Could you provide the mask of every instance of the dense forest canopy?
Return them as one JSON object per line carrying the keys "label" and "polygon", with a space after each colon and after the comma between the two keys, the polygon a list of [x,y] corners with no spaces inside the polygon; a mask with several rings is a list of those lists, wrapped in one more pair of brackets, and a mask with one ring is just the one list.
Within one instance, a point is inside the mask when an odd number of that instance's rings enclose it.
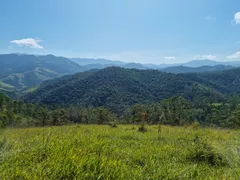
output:
{"label": "dense forest canopy", "polygon": [[222,87],[223,85],[219,83],[217,88],[207,86],[206,84],[211,80],[211,77],[206,77],[207,81],[205,84],[200,81],[206,76],[201,76],[201,74],[195,75],[198,77],[202,77],[197,79],[194,76],[182,74],[177,75],[169,73],[164,73],[157,70],[147,70],[127,69],[116,67],[111,67],[101,70],[81,73],[57,79],[33,92],[26,95],[23,99],[27,102],[32,102],[44,104],[56,104],[66,106],[66,105],[89,106],[97,107],[102,106],[107,108],[117,114],[121,114],[125,108],[140,103],[149,103],[158,102],[162,100],[176,95],[180,95],[191,101],[200,103],[203,102],[220,102],[226,99],[227,95]]}
{"label": "dense forest canopy", "polygon": [[81,123],[88,124],[95,123],[99,124],[112,123],[140,123],[142,113],[146,114],[145,121],[150,124],[156,124],[183,125],[195,123],[205,126],[214,126],[235,128],[240,126],[239,119],[239,114],[240,72],[240,68],[232,69],[224,71],[201,73],[176,74],[161,72],[157,70],[148,70],[128,69],[117,67],[110,67],[100,70],[92,70],[71,75],[67,75],[56,79],[45,81],[35,90],[29,92],[19,100],[13,100],[2,93],[0,97],[0,123],[2,127],[11,126],[33,126],[60,125],[72,123]]}
{"label": "dense forest canopy", "polygon": [[198,124],[204,126],[212,126],[234,128],[240,128],[240,96],[229,97],[228,100],[221,103],[213,103],[197,104],[190,101],[181,96],[175,96],[165,99],[158,103],[142,104],[137,104],[124,108],[121,115],[117,114],[106,108],[102,107],[90,107],[68,106],[63,108],[58,106],[48,106],[30,103],[25,103],[22,101],[16,101],[12,100],[4,94],[0,94],[0,127],[15,126],[19,127],[34,126],[62,125],[75,123],[90,124],[116,124],[120,123],[127,124],[138,124],[142,122],[142,114],[145,114],[145,123],[152,124],[162,124],[178,126],[185,125]]}

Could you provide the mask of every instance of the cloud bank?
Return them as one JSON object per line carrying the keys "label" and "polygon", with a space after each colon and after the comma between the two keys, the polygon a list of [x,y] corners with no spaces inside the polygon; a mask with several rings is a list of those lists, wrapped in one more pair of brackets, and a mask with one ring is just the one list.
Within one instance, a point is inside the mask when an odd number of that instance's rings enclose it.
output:
{"label": "cloud bank", "polygon": [[25,47],[37,49],[44,49],[44,47],[39,44],[42,40],[37,38],[33,39],[35,38],[24,38],[26,39],[14,40],[13,40],[9,42],[17,45],[21,47]]}
{"label": "cloud bank", "polygon": [[229,59],[236,59],[240,58],[240,51],[236,52],[236,53],[226,57]]}

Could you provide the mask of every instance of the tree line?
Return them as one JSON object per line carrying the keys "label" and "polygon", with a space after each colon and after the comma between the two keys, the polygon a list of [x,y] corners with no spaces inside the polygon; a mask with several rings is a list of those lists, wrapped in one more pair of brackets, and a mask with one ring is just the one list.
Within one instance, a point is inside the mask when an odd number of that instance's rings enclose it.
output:
{"label": "tree line", "polygon": [[176,96],[165,99],[159,103],[145,104],[136,104],[130,107],[127,107],[119,116],[113,113],[108,109],[104,107],[83,107],[71,106],[65,107],[51,106],[29,103],[25,103],[22,101],[15,101],[0,93],[0,127],[14,126],[18,127],[35,126],[54,126],[78,123],[85,124],[109,124],[113,123],[130,124],[139,124],[142,120],[142,114],[144,114],[146,123],[151,124],[160,124],[177,126],[190,125],[193,123],[197,123],[202,126],[208,126],[230,128],[240,128],[240,97],[238,96],[230,97],[226,100],[220,103],[205,102],[197,103],[190,101],[181,96]]}

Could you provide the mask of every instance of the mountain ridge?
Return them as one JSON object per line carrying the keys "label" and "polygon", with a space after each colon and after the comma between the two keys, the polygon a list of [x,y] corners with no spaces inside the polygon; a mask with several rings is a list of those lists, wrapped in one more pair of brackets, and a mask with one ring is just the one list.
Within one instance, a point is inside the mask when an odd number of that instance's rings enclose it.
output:
{"label": "mountain ridge", "polygon": [[46,80],[58,77],[62,75],[68,74],[72,74],[78,72],[83,71],[82,67],[76,63],[73,62],[66,58],[62,57],[58,57],[51,55],[37,55],[15,54],[2,54],[0,57],[0,88],[7,90],[7,87],[13,87],[12,90],[21,90],[27,87],[31,87],[34,85],[38,85],[42,82]]}
{"label": "mountain ridge", "polygon": [[[81,61],[84,65],[80,65],[72,60],[64,57],[51,55],[40,55],[18,54],[2,54],[0,57],[0,88],[9,91],[9,90],[16,91],[22,91],[28,88],[38,87],[43,81],[52,79],[69,74],[73,74],[79,72],[88,71],[94,69],[102,69],[113,66],[121,67],[131,69],[154,69],[159,70],[164,72],[175,73],[188,73],[197,72],[220,71],[237,67],[240,66],[240,62],[236,61],[228,62],[220,62],[208,60],[196,60],[185,63],[180,64],[165,64],[159,65],[121,62],[122,61],[114,61],[105,59],[101,59],[75,58],[75,61]],[[186,67],[185,65],[191,66],[202,65],[205,63],[209,66],[193,67]],[[216,65],[214,64],[225,63],[225,65]],[[93,62],[98,64],[88,64]]]}
{"label": "mountain ridge", "polygon": [[190,78],[185,75],[161,72],[157,70],[148,70],[128,69],[117,67],[110,67],[90,73],[87,76],[85,72],[75,74],[48,84],[38,89],[34,92],[27,94],[23,99],[27,102],[32,102],[46,104],[71,105],[86,106],[91,106],[95,107],[102,106],[106,107],[118,114],[120,114],[123,108],[139,103],[145,103],[158,102],[163,99],[177,95],[181,95],[193,101],[197,101],[205,99],[212,99],[213,102],[224,99],[224,94],[218,91]]}

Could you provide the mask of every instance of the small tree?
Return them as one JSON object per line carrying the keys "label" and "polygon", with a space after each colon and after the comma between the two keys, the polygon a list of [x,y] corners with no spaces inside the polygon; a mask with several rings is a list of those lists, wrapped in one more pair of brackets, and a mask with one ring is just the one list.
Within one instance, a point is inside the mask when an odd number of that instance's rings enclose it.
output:
{"label": "small tree", "polygon": [[146,132],[147,130],[145,126],[145,124],[147,120],[148,116],[147,113],[141,113],[140,119],[141,119],[140,125],[138,131],[141,132]]}

